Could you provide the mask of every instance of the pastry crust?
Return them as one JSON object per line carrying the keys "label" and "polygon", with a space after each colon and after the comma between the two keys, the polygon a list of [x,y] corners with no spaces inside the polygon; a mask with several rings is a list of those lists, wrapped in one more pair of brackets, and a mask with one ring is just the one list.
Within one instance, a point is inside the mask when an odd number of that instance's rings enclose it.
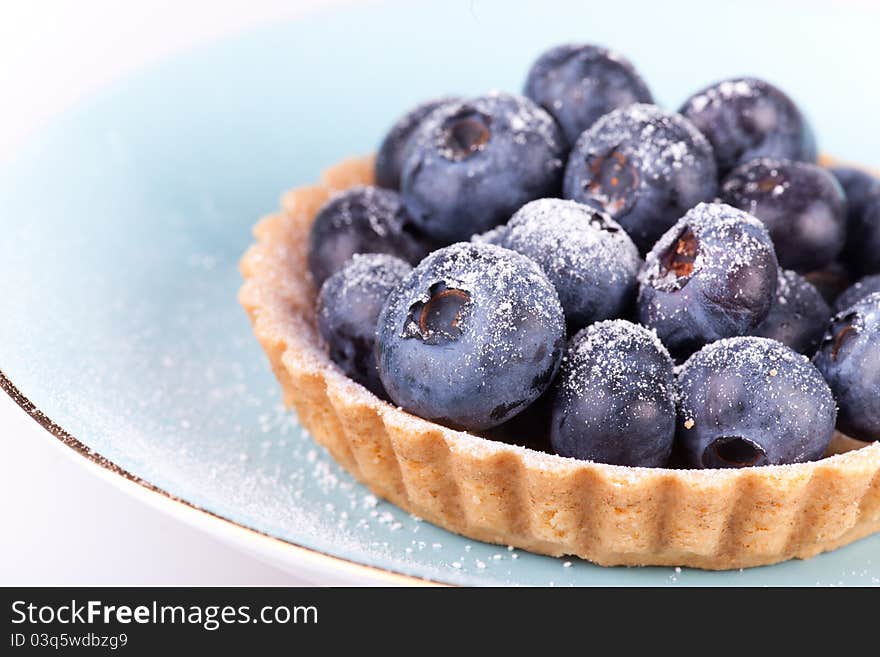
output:
{"label": "pastry crust", "polygon": [[347,160],[326,171],[318,184],[293,190],[283,196],[281,212],[263,218],[254,229],[256,241],[240,263],[245,282],[239,295],[282,388],[285,403],[295,408],[301,422],[341,465],[377,495],[448,530],[476,539],[555,556],[575,555],[601,565],[660,565],[720,569],[744,568],[811,556],[842,546],[880,529],[880,443],[864,444],[837,434],[828,458],[813,463],[728,470],[682,470],[621,467],[569,459],[452,430],[417,417],[384,402],[348,378],[332,363],[320,344],[314,320],[315,290],[305,264],[309,230],[317,211],[332,193],[373,180],[373,158]]}

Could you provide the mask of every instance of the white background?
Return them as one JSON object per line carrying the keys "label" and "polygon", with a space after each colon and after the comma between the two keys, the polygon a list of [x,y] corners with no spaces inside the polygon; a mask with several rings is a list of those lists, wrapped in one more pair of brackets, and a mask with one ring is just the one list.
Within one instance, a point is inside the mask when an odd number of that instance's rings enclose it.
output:
{"label": "white background", "polygon": [[[284,585],[315,582],[310,573],[286,574],[246,556],[130,497],[81,467],[78,456],[46,432],[0,392],[0,585],[177,584],[200,585]],[[23,2],[0,0],[0,160],[47,120],[99,87],[174,53],[258,25],[331,9],[343,1],[221,0],[152,0],[135,3],[110,0],[46,1]]]}

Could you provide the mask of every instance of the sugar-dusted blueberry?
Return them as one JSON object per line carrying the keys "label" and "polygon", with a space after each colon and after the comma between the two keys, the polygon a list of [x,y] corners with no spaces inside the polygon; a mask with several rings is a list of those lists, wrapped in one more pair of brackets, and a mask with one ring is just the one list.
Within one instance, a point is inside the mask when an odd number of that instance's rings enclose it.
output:
{"label": "sugar-dusted blueberry", "polygon": [[535,261],[515,252],[490,244],[458,243],[431,253],[389,297],[378,320],[379,369],[382,381],[392,401],[414,414],[458,429],[483,430],[500,424],[525,409],[545,391],[553,380],[564,348],[565,328],[563,311],[553,286]]}
{"label": "sugar-dusted blueberry", "polygon": [[609,320],[586,327],[571,340],[557,380],[552,412],[551,443],[555,452],[560,455],[616,465],[662,467],[667,464],[673,444],[676,418],[673,364],[669,354],[652,331],[624,320]]}
{"label": "sugar-dusted blueberry", "polygon": [[798,463],[820,459],[824,454],[834,434],[836,407],[831,391],[820,373],[806,357],[771,339],[756,337],[735,337],[709,344],[689,358],[680,370],[678,378],[679,396],[677,439],[688,464],[696,468],[730,468]]}
{"label": "sugar-dusted blueberry", "polygon": [[559,127],[548,113],[526,97],[496,93],[461,102],[446,104],[430,114],[414,134],[406,151],[401,182],[404,203],[416,224],[427,234],[439,241],[447,242],[462,241],[504,222],[523,204],[536,198],[559,195],[565,146]]}
{"label": "sugar-dusted blueberry", "polygon": [[713,200],[717,190],[715,161],[708,141],[685,119],[679,115],[667,113],[652,105],[636,104],[605,115],[578,139],[569,157],[565,173],[563,192],[566,198],[594,206],[606,212],[625,229],[643,253],[685,212],[699,202]]}
{"label": "sugar-dusted blueberry", "polygon": [[838,427],[842,432],[856,439],[867,441],[880,440],[880,293],[874,293],[835,315],[823,339],[822,346],[814,357],[814,362],[824,376],[834,394],[839,408]]}
{"label": "sugar-dusted blueberry", "polygon": [[861,214],[851,217],[847,225],[848,232],[843,261],[857,274],[865,275],[880,273],[880,195],[868,200]]}
{"label": "sugar-dusted blueberry", "polygon": [[398,258],[384,254],[358,254],[349,259],[344,267],[328,278],[321,287],[316,304],[317,325],[322,339],[328,348],[331,359],[352,379],[366,387],[379,397],[386,397],[378,372],[376,357],[376,327],[379,314],[391,290],[404,280],[411,270],[411,266]]}
{"label": "sugar-dusted blueberry", "polygon": [[457,97],[448,96],[429,100],[413,108],[395,122],[384,138],[376,155],[375,164],[375,180],[377,185],[381,187],[395,190],[399,189],[401,172],[405,150],[410,138],[427,116],[436,109],[444,104],[457,101]]}
{"label": "sugar-dusted blueberry", "polygon": [[619,317],[632,307],[638,288],[637,276],[642,264],[636,246],[616,221],[594,208],[572,201],[548,198],[532,201],[517,211],[508,223],[498,244],[530,257],[540,265],[557,290],[571,333],[596,321]]}
{"label": "sugar-dusted blueberry", "polygon": [[723,181],[720,196],[723,201],[748,212],[765,223],[773,240],[781,266],[803,272],[818,270],[832,263],[842,250],[846,237],[846,201],[841,186],[827,170],[810,163],[765,158],[748,162],[734,169]]}
{"label": "sugar-dusted blueberry", "polygon": [[320,287],[327,278],[342,267],[351,256],[360,253],[383,253],[396,256],[412,264],[418,263],[431,249],[431,243],[413,225],[402,205],[398,194],[393,191],[370,186],[361,186],[348,189],[333,196],[324,204],[317,214],[310,232],[308,259],[309,268],[316,286]]}
{"label": "sugar-dusted blueberry", "polygon": [[594,45],[578,44],[565,44],[553,48],[543,53],[534,63],[528,74],[524,94],[546,109],[559,123],[569,144],[573,145],[583,131],[589,128],[599,118],[612,110],[638,103],[653,103],[651,92],[630,62],[616,53]]}
{"label": "sugar-dusted blueberry", "polygon": [[746,334],[755,329],[768,315],[778,284],[778,264],[769,234],[761,222],[745,212],[727,205],[701,203],[691,210],[660,239],[648,255],[640,280],[638,314],[640,323],[655,329],[663,342],[676,357],[684,357],[706,344],[723,338]]}
{"label": "sugar-dusted blueberry", "polygon": [[812,355],[818,347],[831,314],[831,310],[818,290],[803,277],[791,270],[780,270],[775,297],[766,318],[752,331],[752,335],[774,339],[802,354]]}
{"label": "sugar-dusted blueberry", "polygon": [[838,313],[846,309],[872,294],[876,292],[880,292],[880,274],[874,274],[863,278],[857,281],[838,296],[834,303],[833,307],[834,313]]}
{"label": "sugar-dusted blueberry", "polygon": [[720,175],[725,176],[737,166],[748,161],[764,157],[812,162],[816,160],[816,149],[812,131],[801,112],[789,96],[768,82],[753,78],[736,78],[721,81],[707,87],[694,95],[685,102],[680,111],[708,138],[714,149]]}
{"label": "sugar-dusted blueberry", "polygon": [[862,216],[869,202],[880,195],[880,179],[863,170],[849,167],[834,167],[829,169],[841,185],[846,196],[848,211],[848,221],[857,220]]}

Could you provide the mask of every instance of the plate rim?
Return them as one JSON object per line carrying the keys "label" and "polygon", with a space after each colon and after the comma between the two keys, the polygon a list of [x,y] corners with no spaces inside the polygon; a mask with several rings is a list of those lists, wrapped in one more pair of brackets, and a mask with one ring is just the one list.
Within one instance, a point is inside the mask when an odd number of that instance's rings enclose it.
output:
{"label": "plate rim", "polygon": [[[309,559],[316,560],[333,570],[344,570],[366,578],[377,578],[387,585],[400,586],[452,586],[448,583],[381,568],[323,552],[258,530],[202,507],[176,495],[130,472],[88,446],[50,418],[16,386],[0,367],[0,389],[35,422],[60,443],[69,449],[68,454],[81,456],[74,461],[95,467],[110,481],[129,494],[136,491],[144,502],[151,502],[154,506],[171,515],[197,517],[205,524],[213,524],[215,529],[231,532],[235,538],[245,542],[257,539],[267,551],[291,551]],[[173,514],[172,509],[183,513]]]}

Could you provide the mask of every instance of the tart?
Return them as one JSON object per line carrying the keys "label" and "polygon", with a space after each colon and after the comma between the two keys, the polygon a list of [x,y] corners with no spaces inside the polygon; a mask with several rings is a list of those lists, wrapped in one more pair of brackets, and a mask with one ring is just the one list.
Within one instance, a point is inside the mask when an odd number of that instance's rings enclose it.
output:
{"label": "tart", "polygon": [[863,443],[836,433],[824,459],[802,463],[731,469],[677,469],[618,466],[563,457],[453,429],[416,416],[380,398],[347,377],[328,356],[316,330],[316,290],[307,266],[309,233],[318,210],[334,193],[374,182],[374,159],[368,157],[344,161],[326,171],[318,184],[293,190],[283,195],[281,212],[263,218],[254,228],[255,241],[240,263],[245,282],[239,296],[283,391],[284,402],[295,409],[303,426],[342,466],[377,495],[448,530],[473,538],[554,556],[575,555],[601,565],[668,565],[720,570],[755,566],[811,556],[837,548],[880,529],[880,443]]}

